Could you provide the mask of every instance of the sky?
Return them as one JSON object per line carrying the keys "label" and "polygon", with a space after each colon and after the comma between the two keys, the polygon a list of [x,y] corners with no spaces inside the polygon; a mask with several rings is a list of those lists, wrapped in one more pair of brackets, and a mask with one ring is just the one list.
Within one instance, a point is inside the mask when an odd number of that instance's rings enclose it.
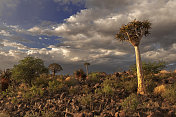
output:
{"label": "sky", "polygon": [[11,68],[26,56],[30,56],[37,57],[44,60],[46,66],[54,62],[60,64],[63,68],[62,74],[71,73],[75,70],[81,68],[85,69],[83,63],[88,62],[91,64],[89,68],[91,72],[102,71],[109,73],[111,73],[128,69],[131,65],[135,64],[135,52],[133,46],[126,42],[121,42],[115,39],[115,35],[123,24],[126,24],[134,19],[142,21],[148,19],[152,24],[151,35],[142,38],[140,45],[141,56],[143,61],[157,61],[161,60],[167,62],[167,67],[170,69],[176,69],[176,29],[175,31],[176,23],[176,0],[0,0],[0,69],[4,69]]}

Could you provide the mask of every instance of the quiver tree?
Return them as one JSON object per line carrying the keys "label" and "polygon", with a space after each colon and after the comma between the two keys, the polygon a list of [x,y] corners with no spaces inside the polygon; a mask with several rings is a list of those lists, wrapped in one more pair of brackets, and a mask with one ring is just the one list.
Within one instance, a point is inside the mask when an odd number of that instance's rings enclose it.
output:
{"label": "quiver tree", "polygon": [[62,66],[56,63],[53,63],[49,65],[48,68],[52,73],[53,77],[54,77],[56,73],[64,69],[61,67]]}
{"label": "quiver tree", "polygon": [[86,73],[88,77],[88,67],[90,64],[91,63],[86,63],[88,62],[84,63],[85,69],[86,67]]}
{"label": "quiver tree", "polygon": [[135,20],[131,22],[130,22],[126,25],[122,25],[119,32],[116,35],[116,39],[120,40],[121,41],[127,41],[131,43],[134,47],[135,48],[136,60],[137,73],[138,83],[138,88],[137,93],[140,94],[145,94],[146,90],[145,92],[144,78],[142,68],[141,57],[139,49],[139,45],[141,40],[143,36],[148,36],[150,34],[149,29],[151,29],[151,24],[148,20],[140,21]]}

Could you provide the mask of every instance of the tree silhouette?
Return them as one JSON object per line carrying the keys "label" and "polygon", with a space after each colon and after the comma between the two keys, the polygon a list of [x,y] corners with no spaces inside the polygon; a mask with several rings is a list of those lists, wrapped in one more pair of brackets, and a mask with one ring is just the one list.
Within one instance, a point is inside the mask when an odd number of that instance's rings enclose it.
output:
{"label": "tree silhouette", "polygon": [[140,21],[135,20],[131,22],[130,22],[126,25],[122,25],[119,32],[116,35],[116,39],[120,40],[121,41],[127,41],[131,43],[134,47],[135,48],[136,60],[137,73],[138,81],[138,89],[137,93],[140,94],[144,94],[146,93],[145,88],[143,74],[142,68],[141,57],[139,49],[139,45],[141,40],[143,36],[148,36],[150,34],[149,29],[151,29],[151,24],[148,20]]}
{"label": "tree silhouette", "polygon": [[91,63],[86,63],[88,62],[84,63],[85,69],[86,67],[86,73],[88,77],[88,67],[90,64]]}
{"label": "tree silhouette", "polygon": [[64,69],[61,67],[62,66],[56,63],[53,63],[48,66],[48,67],[51,72],[52,72],[52,73],[54,77],[56,73]]}

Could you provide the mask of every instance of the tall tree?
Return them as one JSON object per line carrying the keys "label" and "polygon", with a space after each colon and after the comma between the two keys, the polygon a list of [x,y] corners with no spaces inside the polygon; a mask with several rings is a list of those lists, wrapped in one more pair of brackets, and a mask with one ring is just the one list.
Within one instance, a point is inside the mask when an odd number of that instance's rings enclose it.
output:
{"label": "tall tree", "polygon": [[146,93],[145,88],[144,82],[144,78],[142,68],[141,57],[139,47],[140,42],[143,36],[148,36],[150,34],[149,29],[151,29],[151,24],[148,20],[140,21],[135,20],[131,22],[130,22],[126,25],[122,25],[119,32],[116,35],[116,39],[120,40],[121,41],[127,41],[131,43],[134,47],[135,48],[136,60],[137,73],[138,83],[138,88],[137,92],[138,94],[142,94],[142,95]]}
{"label": "tall tree", "polygon": [[88,77],[88,67],[90,64],[91,63],[86,63],[88,62],[84,63],[85,69],[86,67],[86,73]]}
{"label": "tall tree", "polygon": [[53,63],[48,66],[48,67],[51,72],[52,72],[52,73],[54,77],[56,73],[64,69],[61,67],[62,66],[56,63]]}
{"label": "tall tree", "polygon": [[22,60],[20,60],[18,65],[14,65],[14,68],[12,70],[12,77],[19,80],[23,80],[31,86],[32,86],[32,80],[33,80],[41,74],[44,73],[48,73],[48,69],[44,66],[44,63],[42,59],[36,58],[29,56],[27,57],[26,57]]}

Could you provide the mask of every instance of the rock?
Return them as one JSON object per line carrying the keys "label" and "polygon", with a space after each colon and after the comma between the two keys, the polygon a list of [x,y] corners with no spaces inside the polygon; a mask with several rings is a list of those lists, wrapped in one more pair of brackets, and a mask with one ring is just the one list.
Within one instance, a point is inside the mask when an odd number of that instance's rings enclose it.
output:
{"label": "rock", "polygon": [[63,92],[60,96],[60,100],[64,99],[66,97],[66,93]]}
{"label": "rock", "polygon": [[95,115],[100,115],[100,111],[99,110],[95,110],[91,112]]}
{"label": "rock", "polygon": [[124,111],[122,111],[119,113],[119,117],[126,117],[126,115]]}
{"label": "rock", "polygon": [[176,81],[176,79],[172,77],[171,77],[167,79],[169,84],[174,84]]}
{"label": "rock", "polygon": [[4,113],[0,113],[0,117],[10,117],[10,116]]}
{"label": "rock", "polygon": [[119,112],[116,112],[115,115],[115,117],[119,117]]}
{"label": "rock", "polygon": [[7,104],[9,105],[6,105],[7,110],[11,112],[12,111],[14,111],[14,107],[13,109],[14,106],[11,104]]}
{"label": "rock", "polygon": [[102,117],[111,117],[113,116],[109,113],[107,112],[103,112],[99,115]]}
{"label": "rock", "polygon": [[83,113],[78,113],[74,114],[74,117],[85,117],[85,114]]}
{"label": "rock", "polygon": [[176,117],[176,116],[173,110],[171,110],[170,112],[169,110],[167,117]]}
{"label": "rock", "polygon": [[101,87],[99,83],[98,83],[96,84],[95,84],[93,88],[96,88],[94,89],[99,88]]}
{"label": "rock", "polygon": [[146,116],[149,117],[164,117],[164,114],[158,111],[154,112],[151,112],[150,115]]}
{"label": "rock", "polygon": [[87,113],[87,117],[94,117],[94,113],[90,112],[91,113]]}

